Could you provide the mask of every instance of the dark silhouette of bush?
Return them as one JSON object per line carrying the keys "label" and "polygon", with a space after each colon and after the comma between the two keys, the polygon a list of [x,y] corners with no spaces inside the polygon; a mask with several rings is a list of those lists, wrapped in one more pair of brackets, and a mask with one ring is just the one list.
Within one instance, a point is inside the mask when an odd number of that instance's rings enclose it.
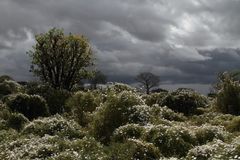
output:
{"label": "dark silhouette of bush", "polygon": [[219,111],[223,113],[226,113],[236,115],[240,115],[240,84],[239,80],[235,80],[231,75],[232,74],[224,73],[223,74],[219,76],[219,81],[216,86],[217,90],[217,94],[215,104],[215,108]]}
{"label": "dark silhouette of bush", "polygon": [[208,101],[206,97],[197,93],[194,91],[186,89],[180,89],[168,94],[162,101],[161,106],[166,106],[173,110],[174,111],[183,113],[186,115],[191,115],[195,113],[196,113],[197,108],[201,107],[205,107],[207,105]]}
{"label": "dark silhouette of bush", "polygon": [[53,115],[57,113],[62,113],[66,111],[65,105],[66,101],[71,95],[71,94],[69,91],[65,90],[59,90],[55,89],[50,86],[46,84],[40,84],[36,82],[31,82],[33,83],[29,83],[26,87],[26,92],[31,95],[39,95],[43,97],[46,101],[48,105],[50,114]]}
{"label": "dark silhouette of bush", "polygon": [[20,131],[24,126],[28,121],[29,123],[29,121],[23,114],[19,113],[12,113],[7,121],[7,123],[8,127],[12,128],[18,131]]}
{"label": "dark silhouette of bush", "polygon": [[12,111],[21,113],[29,119],[31,120],[38,117],[42,116],[46,116],[49,115],[48,107],[45,100],[41,97],[37,95],[19,94],[18,94],[9,98],[9,100],[7,103],[7,104]]}

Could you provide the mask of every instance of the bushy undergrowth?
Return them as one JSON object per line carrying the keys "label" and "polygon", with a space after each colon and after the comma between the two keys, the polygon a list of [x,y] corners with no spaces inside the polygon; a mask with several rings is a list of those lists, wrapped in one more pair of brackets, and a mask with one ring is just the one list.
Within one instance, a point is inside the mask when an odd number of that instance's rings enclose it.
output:
{"label": "bushy undergrowth", "polygon": [[[206,97],[188,89],[180,89],[173,92],[155,93],[147,95],[138,92],[133,88],[123,84],[116,84],[104,89],[89,91],[70,92],[61,90],[55,90],[46,85],[38,84],[29,84],[25,88],[25,94],[17,92],[24,92],[20,86],[21,90],[18,90],[5,95],[0,101],[0,159],[8,159],[12,160],[19,159],[76,160],[154,160],[175,160],[180,159],[184,160],[227,159],[240,159],[240,139],[239,134],[240,118],[235,114],[221,110],[215,113],[216,105],[216,101],[212,105]],[[234,103],[230,103],[230,99],[226,98],[220,107],[227,106],[231,108]],[[225,90],[224,95],[231,94]],[[216,94],[221,97],[221,91]],[[48,112],[48,105],[50,110],[50,115]]]}
{"label": "bushy undergrowth", "polygon": [[208,101],[206,97],[197,93],[194,91],[189,90],[185,90],[181,89],[182,90],[177,90],[171,93],[170,93],[162,100],[161,105],[162,106],[167,106],[173,110],[177,112],[180,112],[185,114],[186,115],[191,115],[197,112],[197,108],[201,107],[205,107],[207,105],[207,101]]}
{"label": "bushy undergrowth", "polygon": [[0,83],[0,99],[4,96],[11,94],[20,92],[22,88],[21,85],[16,82],[12,80],[5,80],[1,82]]}
{"label": "bushy undergrowth", "polygon": [[49,113],[48,107],[45,100],[41,97],[36,95],[18,94],[16,95],[12,95],[14,96],[10,97],[7,103],[7,104],[12,111],[21,113],[29,119],[31,120],[38,117],[43,116],[47,116]]}
{"label": "bushy undergrowth", "polygon": [[84,136],[85,134],[82,130],[80,126],[74,121],[70,120],[70,121],[66,119],[59,115],[55,115],[55,116],[48,118],[49,117],[45,118],[39,119],[33,121],[27,125],[25,127],[22,132],[24,134],[32,134],[37,135],[42,137],[43,136],[47,134],[52,136],[57,135],[62,137],[73,138],[80,138]]}
{"label": "bushy undergrowth", "polygon": [[50,114],[53,115],[57,113],[63,113],[67,111],[68,111],[65,107],[66,100],[71,96],[71,93],[69,91],[63,90],[57,90],[49,86],[50,85],[35,83],[37,82],[31,82],[33,83],[29,83],[25,88],[27,94],[32,95],[38,95],[44,98],[46,101],[48,105]]}
{"label": "bushy undergrowth", "polygon": [[103,105],[98,108],[94,115],[94,120],[92,126],[92,131],[95,137],[96,138],[102,142],[107,143],[114,130],[120,126],[125,124],[128,123],[129,118],[130,114],[132,114],[131,110],[132,106],[144,104],[141,98],[137,95],[133,93],[128,91],[125,91],[118,94],[113,93],[109,95],[106,101]]}

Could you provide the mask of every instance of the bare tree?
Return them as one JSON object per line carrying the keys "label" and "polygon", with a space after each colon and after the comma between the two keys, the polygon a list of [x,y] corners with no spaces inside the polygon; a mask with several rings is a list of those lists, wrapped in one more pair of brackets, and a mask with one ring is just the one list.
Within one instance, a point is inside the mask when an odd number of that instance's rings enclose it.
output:
{"label": "bare tree", "polygon": [[152,74],[154,73],[146,72],[141,72],[143,73],[139,73],[136,77],[136,80],[143,85],[145,89],[147,94],[149,94],[151,88],[158,86],[160,81],[159,76]]}

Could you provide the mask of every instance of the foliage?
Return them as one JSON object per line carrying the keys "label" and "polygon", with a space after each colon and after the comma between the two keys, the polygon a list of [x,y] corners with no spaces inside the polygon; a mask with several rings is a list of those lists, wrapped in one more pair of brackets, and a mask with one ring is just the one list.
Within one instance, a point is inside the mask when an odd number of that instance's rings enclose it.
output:
{"label": "foliage", "polygon": [[91,77],[90,81],[92,89],[97,89],[97,84],[106,84],[107,80],[106,74],[105,76],[101,71],[97,71],[95,72],[93,77]]}
{"label": "foliage", "polygon": [[111,145],[110,152],[111,150],[109,157],[111,157],[111,159],[124,160],[128,159],[133,160],[140,160],[159,159],[161,155],[156,147],[151,143],[149,143],[134,139],[128,139],[126,142],[122,143],[116,143]]}
{"label": "foliage", "polygon": [[158,126],[154,126],[148,130],[145,134],[145,140],[152,143],[159,148],[159,149],[164,156],[168,157],[172,156],[181,157],[185,156],[188,152],[193,146],[196,142],[195,143],[195,138],[186,128],[177,126],[175,127],[168,126],[162,125],[156,125]]}
{"label": "foliage", "polygon": [[228,131],[233,132],[240,132],[240,116],[233,118],[227,125],[226,127]]}
{"label": "foliage", "polygon": [[137,124],[126,124],[128,125],[121,126],[114,131],[112,139],[114,140],[112,141],[119,142],[123,142],[130,138],[133,139],[139,139],[143,134],[145,130],[145,128],[144,127]]}
{"label": "foliage", "polygon": [[177,113],[172,110],[169,108],[165,106],[163,107],[158,106],[160,105],[155,105],[153,106],[152,107],[152,111],[151,111],[152,113],[151,114],[154,120],[155,119],[165,119],[171,121],[185,121],[186,119],[186,117],[181,113]]}
{"label": "foliage", "polygon": [[219,81],[216,86],[216,87],[218,90],[216,99],[215,104],[217,110],[223,113],[227,113],[235,115],[240,115],[240,85],[239,81],[235,81],[233,77],[227,73],[223,73],[223,74],[219,76]]}
{"label": "foliage", "polygon": [[28,52],[28,53],[32,59],[32,65],[31,70],[35,75],[39,76],[41,80],[50,84],[53,88],[60,89],[58,88],[64,89],[71,90],[74,84],[78,83],[81,79],[86,77],[89,72],[85,69],[91,65],[92,65],[92,53],[89,41],[84,36],[80,35],[76,35],[70,34],[65,36],[63,30],[59,29],[53,28],[46,33],[37,35],[35,36],[36,44],[31,51]]}
{"label": "foliage", "polygon": [[7,121],[7,125],[11,128],[16,129],[18,131],[19,131],[23,128],[25,124],[29,122],[29,121],[23,114],[19,113],[12,113]]}
{"label": "foliage", "polygon": [[47,116],[49,113],[47,105],[45,100],[41,97],[37,95],[30,95],[19,93],[21,94],[17,94],[11,97],[7,103],[7,104],[12,111],[21,113],[29,119],[31,120],[40,116]]}
{"label": "foliage", "polygon": [[66,111],[68,111],[65,107],[66,100],[71,96],[71,93],[69,91],[65,90],[59,90],[55,89],[50,86],[46,84],[40,84],[36,82],[31,82],[33,83],[29,83],[25,88],[27,93],[31,95],[38,95],[43,97],[46,101],[48,105],[50,114],[53,115],[57,113],[62,113]]}
{"label": "foliage", "polygon": [[5,80],[1,82],[0,83],[0,100],[2,96],[3,98],[3,96],[11,94],[16,93],[21,91],[21,87],[17,82],[10,80]]}
{"label": "foliage", "polygon": [[94,120],[92,126],[93,133],[96,138],[102,142],[106,143],[109,142],[109,139],[115,129],[122,125],[126,124],[128,121],[131,109],[130,108],[135,105],[139,105],[144,103],[143,102],[139,96],[131,92],[129,92],[125,91],[118,94],[112,94],[108,95],[108,97],[106,101],[96,112],[94,116]]}
{"label": "foliage", "polygon": [[177,90],[173,92],[168,94],[163,100],[161,106],[167,106],[173,110],[179,112],[186,114],[184,115],[189,115],[194,114],[199,107],[204,107],[206,106],[208,101],[207,98],[193,91],[191,91],[184,89],[180,89],[182,90]]}
{"label": "foliage", "polygon": [[107,86],[107,92],[121,93],[121,92],[125,91],[136,92],[136,89],[126,84],[118,83],[114,83],[114,84],[109,86],[108,88]]}
{"label": "foliage", "polygon": [[81,92],[76,92],[73,96],[68,99],[67,101],[66,108],[67,106],[68,110],[71,110],[72,112],[79,124],[83,125],[83,126],[87,124],[87,120],[86,113],[88,112],[92,112],[99,106],[101,101],[100,97],[96,97],[96,94],[93,94],[93,92],[83,92],[79,91]]}
{"label": "foliage", "polygon": [[68,120],[59,115],[54,115],[56,116],[39,119],[37,119],[26,125],[22,132],[25,134],[32,134],[37,135],[42,137],[47,134],[52,136],[57,135],[62,137],[73,138],[81,138],[84,136],[84,132],[82,132],[80,126],[75,122],[71,120],[71,121]]}
{"label": "foliage", "polygon": [[145,103],[150,106],[155,105],[153,104],[157,104],[161,105],[162,103],[162,101],[168,93],[166,92],[162,92],[160,93],[154,93],[147,95],[143,97],[145,99]]}

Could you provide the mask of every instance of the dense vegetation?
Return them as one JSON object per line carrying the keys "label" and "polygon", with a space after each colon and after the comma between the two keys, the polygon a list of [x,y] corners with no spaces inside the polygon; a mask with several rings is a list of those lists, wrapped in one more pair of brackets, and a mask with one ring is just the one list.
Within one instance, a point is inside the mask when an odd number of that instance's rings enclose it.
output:
{"label": "dense vegetation", "polygon": [[207,97],[189,89],[181,89],[171,92],[165,92],[146,94],[140,93],[130,86],[122,84],[115,84],[103,89],[97,89],[89,91],[76,89],[73,91],[57,90],[45,84],[35,83],[29,83],[23,86],[6,76],[0,78],[0,159],[8,159],[12,160],[21,159],[77,160],[81,159],[86,160],[93,160],[97,159],[110,160],[124,160],[137,159],[141,160],[162,159],[197,159],[201,160],[214,159],[240,159],[240,89],[240,83],[226,73],[217,84],[216,98]]}

